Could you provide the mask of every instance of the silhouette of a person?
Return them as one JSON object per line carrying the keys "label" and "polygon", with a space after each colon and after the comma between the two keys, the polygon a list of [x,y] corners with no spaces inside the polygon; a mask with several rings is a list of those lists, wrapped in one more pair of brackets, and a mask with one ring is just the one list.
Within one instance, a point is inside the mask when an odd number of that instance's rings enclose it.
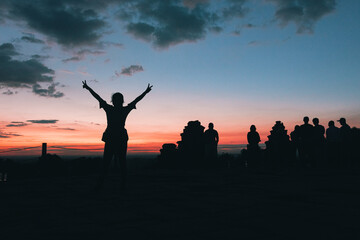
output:
{"label": "silhouette of a person", "polygon": [[247,166],[251,168],[257,168],[261,167],[262,161],[261,156],[261,152],[258,144],[261,140],[260,141],[260,136],[256,129],[255,125],[251,125],[250,128],[250,132],[247,133],[247,142],[248,140],[247,150],[242,153],[246,154],[244,155]]}
{"label": "silhouette of a person", "polygon": [[313,118],[313,120],[312,120],[314,125],[313,130],[313,150],[314,162],[322,163],[324,159],[324,155],[325,139],[324,135],[325,133],[325,127],[319,124],[319,119],[317,118]]}
{"label": "silhouette of a person", "polygon": [[350,138],[350,134],[351,130],[350,126],[346,123],[346,119],[345,118],[341,118],[337,121],[339,122],[341,126],[340,129],[340,133],[341,141],[346,142],[348,142]]}
{"label": "silhouette of a person", "polygon": [[213,160],[217,158],[217,148],[219,140],[219,136],[217,131],[214,129],[214,125],[213,123],[209,123],[208,128],[204,133],[205,151],[205,158],[208,159]]}
{"label": "silhouette of a person", "polygon": [[128,135],[125,126],[126,119],[131,110],[136,109],[136,104],[148,93],[152,90],[152,86],[148,85],[145,91],[129,104],[127,106],[123,106],[124,100],[122,93],[117,92],[112,95],[112,101],[113,105],[109,104],[104,100],[94,91],[87,85],[86,81],[83,81],[83,88],[87,89],[92,95],[92,96],[98,100],[101,108],[103,108],[106,113],[107,121],[107,127],[102,137],[102,141],[105,141],[103,160],[103,168],[102,173],[99,179],[98,188],[100,188],[103,186],[104,180],[107,174],[110,162],[114,157],[120,164],[121,184],[122,188],[126,186],[127,170],[126,158]]}
{"label": "silhouette of a person", "polygon": [[311,163],[312,157],[311,155],[312,151],[312,147],[314,127],[310,124],[309,123],[309,117],[305,116],[303,119],[304,124],[300,126],[299,131],[299,155],[302,163],[304,167],[308,167],[312,162]]}
{"label": "silhouette of a person", "polygon": [[338,160],[340,156],[339,157],[340,141],[340,130],[337,126],[336,128],[334,121],[329,121],[328,126],[326,130],[326,146],[327,160],[329,165],[334,167]]}
{"label": "silhouette of a person", "polygon": [[248,149],[249,150],[257,150],[259,149],[259,145],[258,145],[261,140],[260,141],[260,136],[256,129],[255,125],[251,125],[250,130],[251,131],[247,133]]}
{"label": "silhouette of a person", "polygon": [[351,152],[350,154],[351,148],[351,130],[350,126],[346,123],[346,119],[345,118],[341,118],[337,121],[341,124],[340,131],[341,151],[341,156],[343,161],[342,164],[346,167],[348,167],[350,163],[350,158]]}
{"label": "silhouette of a person", "polygon": [[300,127],[301,126],[297,125],[294,128],[294,132],[293,130],[290,134],[291,140],[297,147],[297,145],[299,141],[299,137]]}
{"label": "silhouette of a person", "polygon": [[334,143],[338,144],[340,141],[340,130],[337,126],[336,128],[334,121],[329,121],[328,125],[328,129],[326,129],[326,137],[327,143]]}
{"label": "silhouette of a person", "polygon": [[321,142],[324,142],[325,138],[324,136],[325,132],[325,130],[324,126],[323,126],[319,124],[319,119],[317,118],[315,118],[311,121],[313,121],[314,127],[314,133],[313,138],[314,136],[314,141],[319,142],[317,141]]}
{"label": "silhouette of a person", "polygon": [[300,126],[298,125],[297,124],[294,128],[294,132],[293,130],[290,134],[291,140],[292,151],[294,159],[298,158],[297,157],[297,154],[299,150],[300,136]]}

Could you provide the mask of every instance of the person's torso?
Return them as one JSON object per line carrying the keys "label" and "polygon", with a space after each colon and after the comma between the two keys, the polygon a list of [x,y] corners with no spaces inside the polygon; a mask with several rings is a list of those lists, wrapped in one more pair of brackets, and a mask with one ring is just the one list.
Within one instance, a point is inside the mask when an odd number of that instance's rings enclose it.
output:
{"label": "person's torso", "polygon": [[321,125],[318,125],[314,126],[314,136],[315,140],[323,140],[324,138],[325,128]]}
{"label": "person's torso", "polygon": [[260,141],[260,137],[258,133],[256,132],[249,132],[248,135],[248,143],[251,144],[258,144]]}
{"label": "person's torso", "polygon": [[314,127],[312,125],[308,124],[304,124],[300,126],[300,136],[302,140],[310,140],[312,138]]}
{"label": "person's torso", "polygon": [[111,106],[106,109],[107,123],[107,129],[112,130],[120,130],[125,129],[125,125],[126,119],[129,113],[129,109],[128,107],[124,107],[116,108],[112,106]]}
{"label": "person's torso", "polygon": [[339,142],[340,140],[340,129],[336,127],[329,127],[326,131],[326,135],[328,143],[329,142]]}
{"label": "person's torso", "polygon": [[216,143],[217,134],[216,130],[208,130],[210,129],[206,130],[204,134],[205,140],[205,142],[209,144],[214,143]]}

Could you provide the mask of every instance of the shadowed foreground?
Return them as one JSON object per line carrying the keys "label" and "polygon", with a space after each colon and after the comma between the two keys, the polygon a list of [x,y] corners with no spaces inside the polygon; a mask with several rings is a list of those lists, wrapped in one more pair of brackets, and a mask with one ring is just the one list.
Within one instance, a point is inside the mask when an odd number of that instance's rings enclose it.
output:
{"label": "shadowed foreground", "polygon": [[93,190],[96,176],[81,176],[71,177],[14,179],[6,183],[0,184],[1,198],[0,234],[2,239],[26,238],[49,239],[211,239],[359,239],[360,195],[360,176],[353,174],[321,172],[311,172],[280,175],[272,174],[238,173],[230,169],[199,171],[161,170],[148,170],[130,173],[128,189],[122,192],[118,188],[119,177],[111,175],[102,192],[98,193]]}

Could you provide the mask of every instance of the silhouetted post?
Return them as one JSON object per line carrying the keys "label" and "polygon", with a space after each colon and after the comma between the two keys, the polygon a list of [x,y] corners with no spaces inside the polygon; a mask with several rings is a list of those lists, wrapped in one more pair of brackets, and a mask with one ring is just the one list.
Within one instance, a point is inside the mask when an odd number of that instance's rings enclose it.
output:
{"label": "silhouetted post", "polygon": [[42,143],[42,157],[45,157],[47,153],[47,143]]}

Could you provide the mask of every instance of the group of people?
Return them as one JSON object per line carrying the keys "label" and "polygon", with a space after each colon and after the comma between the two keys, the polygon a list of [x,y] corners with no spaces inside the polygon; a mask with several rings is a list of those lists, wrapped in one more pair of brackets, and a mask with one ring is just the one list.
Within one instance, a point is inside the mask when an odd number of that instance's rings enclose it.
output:
{"label": "group of people", "polygon": [[[341,118],[337,121],[341,124],[341,128],[336,127],[333,120],[328,123],[329,128],[325,130],[324,126],[320,125],[318,117],[312,120],[313,125],[309,123],[309,117],[303,117],[304,124],[300,126],[296,125],[294,131],[290,133],[291,141],[290,143],[289,138],[285,132],[285,137],[292,147],[298,154],[303,166],[315,166],[317,162],[322,161],[325,157],[325,152],[327,152],[327,157],[330,161],[334,161],[341,156],[343,163],[347,164],[349,153],[349,147],[351,139],[351,128],[346,122],[346,118]],[[136,104],[147,94],[153,89],[149,83],[146,90],[133,101],[126,106],[123,106],[124,100],[123,95],[118,92],[112,95],[112,106],[104,100],[83,80],[83,88],[89,91],[94,98],[99,102],[100,108],[104,109],[107,119],[107,127],[101,140],[105,142],[103,162],[103,169],[98,182],[98,187],[102,189],[111,159],[115,158],[116,163],[120,166],[120,170],[122,181],[122,186],[126,185],[126,158],[128,135],[125,126],[125,122],[128,115],[133,109],[136,109]],[[209,123],[209,129],[204,132],[205,150],[205,158],[212,159],[217,157],[217,147],[219,140],[218,132],[214,128],[213,123]],[[247,149],[255,152],[259,150],[260,136],[256,131],[255,125],[252,125],[247,136],[249,144]],[[284,125],[279,121],[277,124],[284,132]]]}
{"label": "group of people", "polygon": [[[294,129],[290,134],[290,139],[284,131],[286,141],[279,144],[282,152],[289,153],[289,155],[299,159],[302,166],[306,168],[313,167],[311,168],[318,167],[321,165],[325,165],[337,167],[345,167],[350,165],[352,149],[352,130],[346,122],[346,118],[340,118],[338,121],[341,126],[336,128],[334,121],[329,121],[327,130],[321,123],[318,118],[313,118],[311,125],[309,117],[305,116],[302,125],[296,125]],[[247,136],[248,144],[247,150],[251,152],[255,152],[259,150],[260,136],[256,130],[256,126],[252,125]]]}
{"label": "group of people", "polygon": [[309,123],[309,117],[305,116],[303,119],[304,124],[300,126],[296,124],[294,131],[290,135],[293,146],[298,152],[301,163],[305,166],[315,166],[325,162],[327,159],[327,163],[332,165],[339,164],[347,165],[348,163],[350,150],[349,148],[351,140],[351,128],[346,122],[346,118],[341,118],[337,121],[341,124],[340,128],[336,127],[334,121],[329,121],[326,131],[324,126],[320,125],[318,118],[313,118],[312,121],[313,125]]}

